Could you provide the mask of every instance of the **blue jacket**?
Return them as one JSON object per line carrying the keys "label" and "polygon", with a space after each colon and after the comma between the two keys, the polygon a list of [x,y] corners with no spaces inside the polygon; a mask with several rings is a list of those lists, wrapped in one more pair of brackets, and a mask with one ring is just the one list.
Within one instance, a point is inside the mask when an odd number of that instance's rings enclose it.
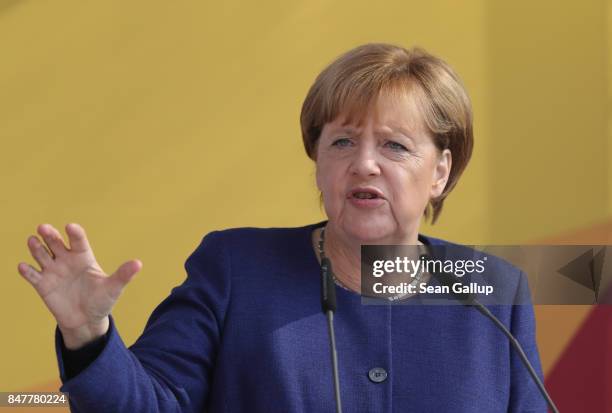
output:
{"label": "blue jacket", "polygon": [[[213,232],[207,235],[185,263],[187,278],[153,312],[142,335],[129,349],[123,343],[112,319],[107,341],[100,355],[75,377],[67,380],[64,372],[61,335],[56,330],[56,345],[63,391],[69,393],[71,405],[74,412],[320,412],[335,412],[327,323],[320,306],[320,268],[311,244],[311,231],[324,222],[303,227],[266,229],[244,228]],[[491,322],[473,308],[458,305],[442,306],[362,305],[359,295],[338,287],[335,323],[343,410],[348,413],[361,412],[546,412],[546,407],[535,385],[505,337]],[[541,369],[535,339],[534,315],[531,305],[489,307],[517,338],[541,377]],[[386,373],[386,381],[371,380],[369,372],[375,368]],[[420,235],[419,240],[430,245],[447,245],[445,241]],[[527,291],[521,277],[514,277],[514,289]]]}

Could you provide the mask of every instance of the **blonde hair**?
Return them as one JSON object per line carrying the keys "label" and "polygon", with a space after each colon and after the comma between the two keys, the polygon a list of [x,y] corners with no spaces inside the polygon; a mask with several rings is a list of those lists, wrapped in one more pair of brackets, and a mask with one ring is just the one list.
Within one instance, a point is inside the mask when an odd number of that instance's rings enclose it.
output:
{"label": "blonde hair", "polygon": [[317,143],[324,125],[334,120],[341,114],[347,114],[347,122],[362,118],[372,103],[383,93],[395,95],[414,93],[426,127],[439,151],[450,149],[452,156],[452,165],[447,184],[442,194],[429,202],[424,214],[435,223],[441,212],[444,200],[453,189],[469,161],[473,147],[473,119],[470,99],[459,77],[447,63],[419,48],[406,49],[395,45],[380,43],[370,43],[352,49],[337,58],[320,73],[311,87],[303,103],[300,119],[303,142],[307,155],[316,162]]}

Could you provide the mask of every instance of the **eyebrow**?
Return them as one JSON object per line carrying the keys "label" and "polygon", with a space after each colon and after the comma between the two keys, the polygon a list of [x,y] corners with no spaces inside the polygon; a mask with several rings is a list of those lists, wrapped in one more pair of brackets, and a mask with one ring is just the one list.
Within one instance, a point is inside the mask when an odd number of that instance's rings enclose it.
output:
{"label": "eyebrow", "polygon": [[[349,125],[342,126],[338,126],[331,130],[335,133],[342,132],[348,133],[354,135],[359,135],[362,129],[353,127]],[[406,137],[406,138],[413,139],[413,134],[404,128],[400,126],[388,126],[392,133],[399,133]],[[378,131],[374,133],[377,135],[386,134],[388,132],[382,132]]]}
{"label": "eyebrow", "polygon": [[400,133],[409,138],[411,138],[413,137],[413,133],[412,133],[408,130],[400,126],[390,126],[391,131],[397,133],[399,132]]}
{"label": "eyebrow", "polygon": [[361,129],[356,128],[349,126],[339,126],[334,128],[333,127],[332,132],[338,133],[336,132],[346,132],[350,134],[354,134],[356,135],[360,134]]}

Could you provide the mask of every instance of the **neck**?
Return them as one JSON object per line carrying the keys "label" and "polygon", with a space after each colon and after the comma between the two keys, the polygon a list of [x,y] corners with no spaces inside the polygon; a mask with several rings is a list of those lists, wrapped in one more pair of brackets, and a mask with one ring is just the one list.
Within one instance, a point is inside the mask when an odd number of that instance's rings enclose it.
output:
{"label": "neck", "polygon": [[356,292],[360,292],[360,287],[361,281],[360,277],[361,253],[360,255],[361,244],[352,243],[348,243],[340,239],[328,224],[325,231],[325,243],[324,247],[326,256],[331,260],[334,273],[337,279],[348,288]]}
{"label": "neck", "polygon": [[385,244],[389,245],[396,244],[422,244],[418,239],[418,234],[413,235],[414,241],[409,241],[410,237],[402,242],[392,241],[368,242],[341,236],[334,226],[328,222],[325,231],[324,254],[331,260],[335,276],[343,284],[348,288],[356,292],[361,292],[361,246],[371,244]]}

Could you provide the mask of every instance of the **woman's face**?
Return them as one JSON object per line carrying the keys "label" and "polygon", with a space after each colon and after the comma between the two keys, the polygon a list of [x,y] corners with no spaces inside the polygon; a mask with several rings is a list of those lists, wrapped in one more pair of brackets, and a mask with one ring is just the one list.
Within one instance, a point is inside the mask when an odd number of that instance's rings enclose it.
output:
{"label": "woman's face", "polygon": [[451,155],[449,149],[439,152],[425,127],[415,101],[411,96],[403,96],[397,100],[383,94],[367,113],[360,125],[345,123],[345,116],[341,116],[324,125],[317,145],[316,172],[317,186],[322,193],[329,224],[339,235],[349,241],[380,243],[416,243],[421,218],[424,210],[430,199],[441,195],[447,182],[451,166]]}

